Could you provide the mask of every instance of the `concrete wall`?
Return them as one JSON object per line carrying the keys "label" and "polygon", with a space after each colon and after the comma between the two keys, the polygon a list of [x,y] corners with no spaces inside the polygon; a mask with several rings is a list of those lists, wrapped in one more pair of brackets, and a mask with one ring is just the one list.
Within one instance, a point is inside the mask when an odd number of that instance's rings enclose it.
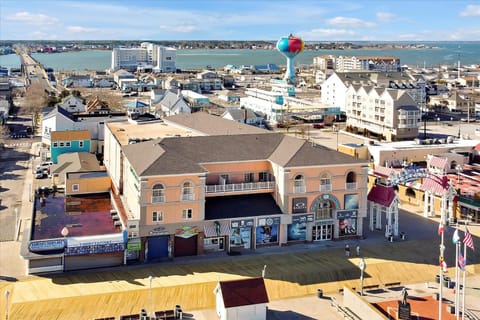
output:
{"label": "concrete wall", "polygon": [[362,297],[349,287],[344,286],[344,290],[343,305],[346,306],[360,318],[362,319],[375,320],[382,320],[389,319],[382,314],[382,313],[369,303]]}

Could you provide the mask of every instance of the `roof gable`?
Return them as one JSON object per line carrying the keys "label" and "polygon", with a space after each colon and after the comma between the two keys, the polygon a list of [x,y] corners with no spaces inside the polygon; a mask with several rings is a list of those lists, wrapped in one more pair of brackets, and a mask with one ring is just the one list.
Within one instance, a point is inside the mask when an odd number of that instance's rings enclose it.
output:
{"label": "roof gable", "polygon": [[374,185],[368,194],[367,199],[367,200],[381,205],[385,207],[390,207],[392,203],[396,198],[396,194],[394,188],[390,186],[389,187],[381,185]]}
{"label": "roof gable", "polygon": [[254,278],[252,279],[244,279],[229,281],[220,281],[219,285],[224,303],[225,307],[228,308],[257,304],[268,303],[269,301],[268,296],[263,278]]}
{"label": "roof gable", "polygon": [[51,141],[60,141],[79,140],[89,140],[91,139],[90,132],[87,130],[72,130],[68,131],[52,131],[51,134]]}

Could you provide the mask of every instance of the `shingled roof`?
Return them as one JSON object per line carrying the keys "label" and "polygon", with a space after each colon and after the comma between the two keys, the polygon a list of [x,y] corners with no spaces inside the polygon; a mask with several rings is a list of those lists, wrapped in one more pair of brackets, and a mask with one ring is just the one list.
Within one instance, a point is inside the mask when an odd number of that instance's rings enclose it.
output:
{"label": "shingled roof", "polygon": [[255,278],[251,279],[245,279],[226,281],[220,281],[219,284],[225,308],[229,308],[250,305],[260,304],[269,302],[268,296],[263,278]]}
{"label": "shingled roof", "polygon": [[127,145],[123,147],[126,157],[139,176],[150,176],[170,174],[187,174],[208,172],[202,164],[213,163],[268,160],[284,167],[319,166],[335,164],[357,164],[365,162],[322,146],[313,145],[302,140],[275,133],[267,133],[265,134],[255,134],[231,135],[183,137],[173,137],[153,140],[135,144]]}

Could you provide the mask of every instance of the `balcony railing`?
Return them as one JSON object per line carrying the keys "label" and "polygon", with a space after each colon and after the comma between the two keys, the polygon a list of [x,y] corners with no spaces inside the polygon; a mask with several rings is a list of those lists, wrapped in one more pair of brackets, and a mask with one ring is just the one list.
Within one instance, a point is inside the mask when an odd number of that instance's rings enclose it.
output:
{"label": "balcony railing", "polygon": [[208,193],[216,193],[239,192],[252,191],[259,190],[263,190],[274,189],[275,185],[275,181],[269,181],[267,182],[259,182],[245,183],[217,185],[209,185],[205,186],[205,191],[208,195]]}
{"label": "balcony railing", "polygon": [[353,190],[357,189],[357,184],[356,182],[352,182],[350,183],[346,183],[346,190]]}
{"label": "balcony railing", "polygon": [[194,194],[182,194],[182,196],[181,200],[184,201],[193,201],[194,199]]}
{"label": "balcony railing", "polygon": [[306,186],[294,186],[294,193],[306,193]]}
{"label": "balcony railing", "polygon": [[164,203],[166,200],[164,195],[159,195],[161,196],[152,196],[152,201],[150,202],[155,203]]}
{"label": "balcony railing", "polygon": [[330,184],[323,184],[325,185],[320,185],[320,192],[327,192],[332,191],[332,185]]}

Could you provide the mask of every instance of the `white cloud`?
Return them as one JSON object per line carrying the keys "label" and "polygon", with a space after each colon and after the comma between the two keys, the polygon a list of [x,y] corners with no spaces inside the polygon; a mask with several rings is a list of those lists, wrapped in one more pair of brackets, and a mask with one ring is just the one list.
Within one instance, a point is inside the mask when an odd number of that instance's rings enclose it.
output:
{"label": "white cloud", "polygon": [[378,20],[384,22],[388,22],[394,20],[396,17],[396,15],[391,13],[385,12],[378,12],[376,15]]}
{"label": "white cloud", "polygon": [[460,16],[480,16],[480,6],[478,5],[468,5],[464,10],[460,12]]}
{"label": "white cloud", "polygon": [[363,28],[371,28],[377,26],[373,23],[364,21],[360,19],[355,18],[341,17],[336,17],[326,21],[326,24],[336,26],[346,27]]}
{"label": "white cloud", "polygon": [[68,32],[75,33],[94,33],[99,32],[99,30],[94,28],[88,28],[80,26],[67,26],[66,29]]}
{"label": "white cloud", "polygon": [[163,25],[159,27],[162,31],[165,31],[177,33],[190,33],[194,32],[199,31],[199,28],[197,26],[191,25]]}
{"label": "white cloud", "polygon": [[7,17],[8,20],[24,22],[25,23],[33,25],[50,25],[54,24],[58,22],[58,19],[42,14],[36,14],[28,12],[18,12],[13,15]]}
{"label": "white cloud", "polygon": [[341,29],[314,29],[306,31],[301,31],[297,34],[305,40],[311,41],[320,40],[335,40],[339,38],[347,38],[351,39],[355,34],[355,32],[351,30]]}

